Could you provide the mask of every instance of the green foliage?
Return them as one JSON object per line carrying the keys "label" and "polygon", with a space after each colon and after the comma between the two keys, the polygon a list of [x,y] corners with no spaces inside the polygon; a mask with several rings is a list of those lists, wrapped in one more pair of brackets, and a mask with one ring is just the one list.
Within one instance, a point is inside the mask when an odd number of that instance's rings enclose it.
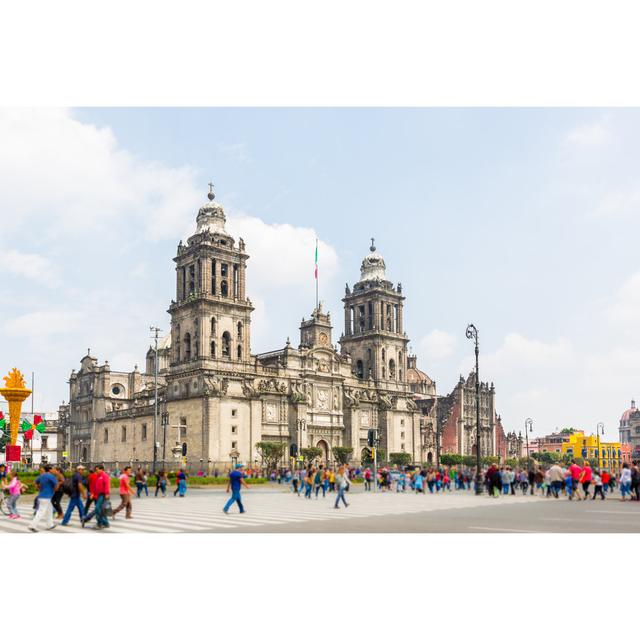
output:
{"label": "green foliage", "polygon": [[481,463],[484,465],[499,464],[500,458],[497,456],[483,456],[485,457],[481,457]]}
{"label": "green foliage", "polygon": [[347,464],[351,457],[353,452],[353,448],[349,447],[339,447],[337,446],[333,448],[333,454],[335,461],[341,464]]}
{"label": "green foliage", "polygon": [[476,456],[466,455],[467,456],[463,456],[462,464],[468,467],[475,467],[477,463],[477,461]]}
{"label": "green foliage", "polygon": [[[366,465],[372,465],[374,461],[371,449],[366,449],[363,455],[362,459],[362,463]],[[377,464],[379,465],[383,464],[386,459],[386,450],[379,448],[377,448],[377,455],[376,453],[377,460]]]}
{"label": "green foliage", "polygon": [[440,454],[440,464],[444,466],[452,466],[459,465],[463,463],[463,456],[459,454]]}
{"label": "green foliage", "polygon": [[322,457],[323,451],[320,447],[313,447],[300,448],[301,455],[305,457],[305,462],[310,463],[314,462],[317,458]]}
{"label": "green foliage", "polygon": [[563,428],[560,432],[560,434],[568,435],[571,434],[572,434],[577,431],[576,430],[575,428]]}
{"label": "green foliage", "polygon": [[280,442],[261,441],[261,442],[256,443],[255,447],[260,455],[262,460],[262,465],[268,470],[272,470],[276,468],[284,453],[286,447],[286,443]]}
{"label": "green foliage", "polygon": [[10,433],[8,428],[4,431],[0,431],[0,452],[5,452],[6,445],[11,443],[10,442]]}
{"label": "green foliage", "polygon": [[403,466],[410,464],[412,460],[412,456],[407,452],[398,452],[394,453],[389,453],[389,462],[394,465]]}

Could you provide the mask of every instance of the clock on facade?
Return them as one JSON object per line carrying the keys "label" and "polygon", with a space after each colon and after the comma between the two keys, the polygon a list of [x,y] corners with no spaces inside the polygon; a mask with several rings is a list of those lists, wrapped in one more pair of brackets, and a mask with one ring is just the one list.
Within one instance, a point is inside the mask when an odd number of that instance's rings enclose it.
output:
{"label": "clock on facade", "polygon": [[319,340],[322,345],[327,344],[328,340],[328,336],[326,333],[322,332],[319,335]]}

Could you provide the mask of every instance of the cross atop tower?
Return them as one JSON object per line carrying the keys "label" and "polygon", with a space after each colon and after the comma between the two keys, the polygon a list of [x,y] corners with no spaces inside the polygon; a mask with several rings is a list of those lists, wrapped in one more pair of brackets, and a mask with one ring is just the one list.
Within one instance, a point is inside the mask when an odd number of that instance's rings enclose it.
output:
{"label": "cross atop tower", "polygon": [[214,186],[212,182],[209,182],[208,184],[210,191],[209,189],[208,199],[212,201],[215,197],[215,193],[213,192],[213,188]]}
{"label": "cross atop tower", "polygon": [[375,252],[376,249],[375,244],[374,238],[372,236],[371,240],[371,244],[370,249],[371,252]]}

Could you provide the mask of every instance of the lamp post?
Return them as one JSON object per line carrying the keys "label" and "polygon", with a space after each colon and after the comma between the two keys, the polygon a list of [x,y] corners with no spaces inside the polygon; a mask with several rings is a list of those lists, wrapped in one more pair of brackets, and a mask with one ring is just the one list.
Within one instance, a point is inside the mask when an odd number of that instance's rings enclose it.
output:
{"label": "lamp post", "polygon": [[600,441],[600,434],[604,435],[604,423],[600,421],[597,425],[597,452],[598,468],[600,471],[601,464]]}
{"label": "lamp post", "polygon": [[481,471],[481,449],[480,426],[480,391],[479,368],[479,355],[478,330],[473,324],[469,324],[466,329],[466,337],[475,342],[475,377],[476,413],[476,486],[475,491],[476,495],[482,494]]}
{"label": "lamp post", "polygon": [[301,451],[303,439],[302,432],[306,430],[306,420],[302,418],[297,420],[297,441],[298,456],[302,455]]}
{"label": "lamp post", "polygon": [[530,417],[525,420],[525,438],[526,442],[527,460],[527,465],[528,473],[531,469],[529,446],[528,433],[533,431],[532,430],[533,421]]}
{"label": "lamp post", "polygon": [[154,407],[153,430],[153,454],[152,473],[155,473],[156,468],[158,444],[157,439],[158,411],[158,338],[161,330],[157,327],[152,326],[149,330],[153,332],[154,342]]}

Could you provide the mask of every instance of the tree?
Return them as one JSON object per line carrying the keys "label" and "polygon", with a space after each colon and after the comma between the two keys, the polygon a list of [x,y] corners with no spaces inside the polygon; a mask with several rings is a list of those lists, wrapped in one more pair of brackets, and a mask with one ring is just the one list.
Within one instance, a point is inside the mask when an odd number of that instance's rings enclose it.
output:
{"label": "tree", "polygon": [[353,448],[349,447],[337,447],[337,446],[333,448],[333,456],[336,461],[340,464],[347,464],[349,461],[353,452]]}
{"label": "tree", "polygon": [[286,444],[287,443],[277,442],[259,441],[255,446],[262,459],[262,465],[269,471],[276,468],[280,459],[282,458]]}
{"label": "tree", "polygon": [[468,467],[475,467],[477,463],[477,459],[476,456],[468,455],[464,456],[463,457],[462,464],[463,464]]}
{"label": "tree", "polygon": [[563,428],[560,432],[560,434],[569,435],[567,434],[572,434],[577,430],[573,428]]}
{"label": "tree", "polygon": [[5,452],[6,445],[10,444],[10,433],[8,430],[4,431],[0,430],[0,452]]}
{"label": "tree", "polygon": [[458,454],[440,454],[440,464],[444,466],[451,466],[458,465],[463,463],[463,456]]}
{"label": "tree", "polygon": [[316,447],[307,447],[300,450],[301,454],[305,459],[305,461],[310,463],[321,456],[323,452],[322,448]]}
{"label": "tree", "polygon": [[400,466],[404,466],[408,465],[412,461],[412,457],[410,453],[406,452],[399,452],[395,453],[389,453],[389,463]]}
{"label": "tree", "polygon": [[499,464],[499,457],[497,456],[485,456],[481,457],[481,464],[485,465],[498,464]]}

